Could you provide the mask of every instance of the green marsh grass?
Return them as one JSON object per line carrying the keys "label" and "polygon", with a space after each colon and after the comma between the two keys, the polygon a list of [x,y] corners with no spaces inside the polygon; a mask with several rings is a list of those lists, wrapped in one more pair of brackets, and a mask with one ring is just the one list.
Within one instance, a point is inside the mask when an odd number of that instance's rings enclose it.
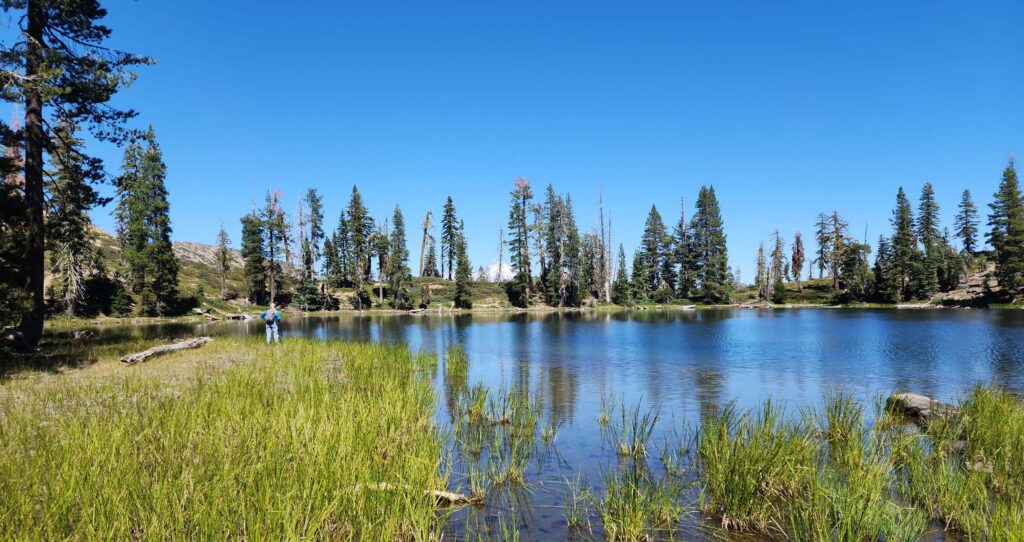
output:
{"label": "green marsh grass", "polygon": [[[5,539],[325,539],[437,539],[441,517],[433,500],[424,496],[424,490],[444,489],[447,481],[439,474],[443,442],[431,419],[435,398],[429,382],[416,374],[423,359],[399,347],[292,339],[270,349],[259,340],[219,339],[202,349],[172,354],[130,368],[111,361],[72,374],[18,379],[0,386],[0,516],[0,538]],[[380,483],[390,484],[388,491],[373,488]]]}

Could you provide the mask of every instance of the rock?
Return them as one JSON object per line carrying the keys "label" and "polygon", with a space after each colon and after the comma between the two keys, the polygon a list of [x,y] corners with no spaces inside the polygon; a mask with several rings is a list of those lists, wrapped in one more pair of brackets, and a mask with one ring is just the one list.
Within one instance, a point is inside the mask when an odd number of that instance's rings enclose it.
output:
{"label": "rock", "polygon": [[92,337],[96,334],[90,330],[81,330],[73,332],[73,339],[84,339]]}
{"label": "rock", "polygon": [[887,401],[887,408],[894,411],[899,412],[911,418],[919,425],[925,425],[934,417],[938,415],[949,415],[958,413],[957,408],[949,404],[938,401],[922,395],[910,393],[898,393],[889,397]]}

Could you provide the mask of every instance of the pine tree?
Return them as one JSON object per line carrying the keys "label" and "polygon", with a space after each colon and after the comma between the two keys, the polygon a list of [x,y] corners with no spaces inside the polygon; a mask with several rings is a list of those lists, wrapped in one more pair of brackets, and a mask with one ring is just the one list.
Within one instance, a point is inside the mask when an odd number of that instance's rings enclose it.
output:
{"label": "pine tree", "polygon": [[917,259],[917,249],[914,239],[914,219],[910,203],[902,187],[900,187],[897,196],[897,205],[893,212],[891,223],[894,230],[891,242],[892,250],[892,265],[899,282],[899,301],[908,299],[910,295],[908,287],[908,282],[914,271]]}
{"label": "pine tree", "polygon": [[618,252],[618,261],[615,278],[613,282],[613,303],[624,306],[631,306],[633,302],[631,283],[626,270],[626,260],[623,246],[620,244]]}
{"label": "pine tree", "polygon": [[939,289],[938,276],[943,248],[942,243],[942,232],[940,227],[939,208],[931,183],[925,182],[919,201],[917,225],[917,238],[924,248],[923,257],[921,261],[923,267],[920,271],[920,296],[925,299]]}
{"label": "pine tree", "polygon": [[[45,313],[44,282],[45,237],[44,150],[47,140],[46,125],[55,126],[61,121],[84,124],[96,139],[121,145],[132,135],[122,124],[135,115],[134,111],[118,109],[109,103],[120,88],[129,84],[134,78],[133,67],[150,63],[150,59],[107,47],[103,42],[112,34],[109,28],[97,23],[107,14],[97,0],[83,0],[58,2],[42,0],[11,0],[3,2],[3,8],[17,27],[10,35],[14,38],[4,45],[0,58],[5,99],[22,103],[25,110],[22,212],[25,230],[23,255],[18,261],[29,306],[21,316],[19,335],[22,346],[32,349],[41,338]],[[96,168],[101,168],[101,163],[85,156],[85,162]],[[59,119],[49,118],[47,108],[54,110]]]}
{"label": "pine tree", "polygon": [[718,201],[713,186],[707,188],[702,186],[698,195],[691,227],[693,242],[699,296],[706,304],[728,303],[732,287],[731,275],[728,266],[728,259],[725,234]]}
{"label": "pine tree", "polygon": [[352,262],[352,256],[349,241],[348,224],[348,220],[345,209],[339,213],[338,223],[333,236],[333,246],[335,254],[335,270],[333,284],[337,287],[351,287],[354,283],[354,266]]}
{"label": "pine tree", "polygon": [[674,261],[678,269],[678,281],[677,296],[681,299],[688,299],[695,295],[696,262],[693,256],[694,251],[692,244],[691,235],[686,220],[684,203],[681,197],[680,204],[680,218],[674,230]]}
{"label": "pine tree", "polygon": [[963,249],[968,254],[972,254],[977,248],[976,242],[979,222],[977,209],[972,199],[970,190],[964,190],[958,208],[958,213],[955,220],[956,234],[957,238],[961,241]]}
{"label": "pine tree", "polygon": [[449,280],[453,280],[454,266],[457,258],[456,251],[452,249],[455,247],[458,223],[457,224],[456,210],[451,196],[449,194],[443,208],[442,218],[441,247],[440,262],[442,275]]}
{"label": "pine tree", "polygon": [[846,233],[848,226],[846,222],[839,217],[838,213],[834,211],[830,220],[830,239],[828,244],[830,251],[827,257],[830,268],[830,274],[833,280],[833,292],[840,292],[840,273],[846,248]]}
{"label": "pine tree", "polygon": [[817,217],[816,224],[815,237],[817,246],[816,257],[812,262],[812,266],[816,265],[819,271],[818,278],[824,278],[824,271],[830,268],[829,256],[833,253],[833,247],[831,246],[832,238],[829,217],[824,213],[819,213]]}
{"label": "pine tree", "polygon": [[[632,276],[638,294],[646,299],[656,299],[656,291],[672,287],[662,274],[666,267],[665,262],[673,260],[666,250],[668,236],[665,224],[655,205],[652,206],[645,221],[644,229],[638,253],[639,264],[634,263],[634,267],[638,272]],[[659,302],[664,300],[658,298]]]}
{"label": "pine tree", "polygon": [[365,282],[370,279],[370,272],[372,256],[372,249],[370,245],[370,237],[374,230],[374,221],[363,202],[358,190],[353,184],[352,189],[352,196],[348,201],[345,226],[348,241],[347,245],[349,270],[348,282],[353,288],[360,289]]}
{"label": "pine tree", "polygon": [[21,159],[21,144],[18,131],[0,121],[0,142],[5,150],[0,156],[0,328],[7,328],[18,324],[22,317],[29,312],[32,300],[30,293],[23,288],[26,274],[24,258],[29,239],[25,200],[21,190],[23,179],[19,172],[23,171]]}
{"label": "pine tree", "polygon": [[878,301],[885,303],[898,303],[902,297],[902,279],[895,264],[895,255],[893,247],[889,239],[880,235],[874,270],[874,286],[875,296]]}
{"label": "pine tree", "polygon": [[46,241],[50,256],[50,267],[53,274],[53,297],[66,314],[74,315],[79,313],[85,300],[87,278],[95,265],[95,255],[91,241],[93,236],[88,211],[102,200],[91,185],[102,181],[102,170],[89,165],[83,152],[84,143],[77,135],[77,127],[69,122],[63,122],[56,128],[50,153],[52,168],[48,175],[46,190],[49,195],[47,219]]}
{"label": "pine tree", "polygon": [[562,280],[564,227],[563,218],[564,199],[554,192],[553,186],[549,184],[545,192],[545,199],[542,211],[543,215],[542,234],[535,242],[539,249],[543,245],[543,250],[538,250],[539,254],[547,254],[546,260],[541,258],[540,283],[549,305],[557,305],[559,301],[559,291]]}
{"label": "pine tree", "polygon": [[531,292],[532,280],[530,260],[529,239],[530,231],[527,220],[527,214],[532,196],[531,184],[523,177],[517,177],[514,182],[515,187],[511,194],[511,202],[508,225],[510,261],[514,276],[508,288],[510,302],[515,306],[525,307],[529,302]]}
{"label": "pine tree", "polygon": [[786,260],[784,243],[777,229],[774,233],[774,245],[771,254],[771,263],[769,271],[770,293],[770,298],[773,303],[782,303],[785,299],[785,277],[786,273],[784,268]]}
{"label": "pine tree", "polygon": [[389,259],[391,252],[391,237],[389,227],[389,223],[387,219],[382,222],[378,222],[376,230],[370,237],[371,257],[376,255],[377,261],[378,275],[377,279],[378,287],[378,304],[383,306],[384,300],[384,287],[389,278],[389,272],[391,268],[389,264]]}
{"label": "pine tree", "polygon": [[264,225],[262,219],[254,212],[241,218],[242,229],[241,254],[243,261],[243,279],[247,292],[247,299],[253,304],[262,304],[268,301],[268,295],[266,277],[266,250],[264,244]]}
{"label": "pine tree", "polygon": [[423,276],[432,277],[442,277],[438,267],[436,241],[433,235],[428,236],[426,259],[425,257]]}
{"label": "pine tree", "polygon": [[139,310],[146,315],[166,314],[170,311],[177,295],[177,280],[178,264],[172,249],[168,196],[165,184],[166,168],[152,126],[141,138],[145,148],[137,139],[126,148],[121,176],[116,181],[118,202],[115,212],[122,249],[122,257],[131,292],[139,296]]}
{"label": "pine tree", "polygon": [[791,252],[792,273],[798,291],[802,291],[801,279],[800,279],[805,259],[804,247],[801,234],[800,232],[796,232],[794,236]]}
{"label": "pine tree", "polygon": [[311,280],[316,278],[316,267],[322,255],[322,244],[325,238],[325,232],[323,226],[323,221],[324,217],[323,212],[322,197],[316,188],[308,188],[305,197],[305,203],[308,210],[306,239],[309,245],[309,249],[311,262],[306,270],[306,272]]}
{"label": "pine tree", "polygon": [[411,308],[409,289],[411,282],[411,271],[408,265],[409,252],[407,247],[404,220],[400,207],[396,205],[393,215],[392,229],[390,237],[388,261],[388,285],[392,298],[392,307],[399,309],[406,309]]}
{"label": "pine tree", "polygon": [[269,288],[269,303],[275,303],[277,294],[283,289],[284,277],[283,269],[284,253],[284,242],[288,235],[288,223],[281,202],[281,194],[279,190],[274,190],[267,193],[265,206],[262,213],[263,230],[265,237],[263,245],[265,249],[267,281]]}
{"label": "pine tree", "polygon": [[998,191],[994,194],[994,201],[989,204],[991,211],[988,224],[991,228],[988,237],[996,257],[996,267],[995,274],[1000,285],[1006,292],[1010,299],[1014,299],[1024,282],[1024,200],[1012,158],[1004,170]]}
{"label": "pine tree", "polygon": [[873,275],[868,263],[870,251],[870,247],[866,244],[851,239],[845,241],[841,265],[839,269],[840,286],[843,293],[839,297],[838,301],[843,302],[862,301],[866,299],[872,290]]}
{"label": "pine tree", "polygon": [[755,283],[759,301],[767,301],[771,299],[771,282],[769,277],[769,273],[764,250],[764,243],[761,242],[757,251]]}
{"label": "pine tree", "polygon": [[217,236],[217,246],[216,259],[221,281],[220,298],[227,299],[227,291],[226,282],[227,276],[230,271],[231,258],[229,245],[230,241],[228,234],[222,223]]}
{"label": "pine tree", "polygon": [[582,293],[580,289],[580,277],[582,270],[580,259],[581,255],[581,241],[576,224],[571,197],[567,195],[565,199],[562,219],[564,235],[563,240],[564,245],[562,267],[563,271],[560,289],[560,306],[580,306],[582,302]]}
{"label": "pine tree", "polygon": [[471,264],[468,255],[468,248],[464,230],[464,223],[460,222],[454,239],[457,265],[456,264],[454,302],[457,308],[471,309],[472,303]]}

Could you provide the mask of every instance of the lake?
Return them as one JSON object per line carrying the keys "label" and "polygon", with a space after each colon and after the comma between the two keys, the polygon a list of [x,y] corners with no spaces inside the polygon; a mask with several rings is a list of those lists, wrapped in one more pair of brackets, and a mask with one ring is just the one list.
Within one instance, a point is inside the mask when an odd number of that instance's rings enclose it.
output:
{"label": "lake", "polygon": [[[432,376],[439,394],[437,418],[440,426],[451,430],[456,402],[455,383],[445,382],[444,351],[449,344],[461,343],[469,357],[468,386],[481,382],[494,391],[510,389],[528,390],[539,402],[542,426],[556,428],[555,437],[533,452],[525,487],[506,491],[482,508],[460,510],[451,517],[450,535],[457,538],[500,529],[514,517],[524,539],[540,540],[565,537],[564,479],[581,480],[600,492],[604,473],[617,462],[597,419],[602,404],[636,405],[659,414],[649,464],[658,470],[658,451],[686,439],[686,429],[697,422],[702,412],[734,401],[740,408],[757,407],[768,397],[781,402],[795,415],[800,406],[818,406],[827,391],[839,388],[865,401],[869,415],[876,398],[897,390],[908,390],[951,402],[975,382],[993,383],[1018,392],[1024,391],[1024,311],[984,310],[727,309],[723,310],[540,313],[444,315],[351,315],[284,319],[283,340],[298,336],[396,342],[441,355],[441,368]],[[263,335],[261,321],[98,327],[100,335],[125,334],[170,338],[201,335]],[[454,488],[465,484],[466,461],[456,458],[451,467]],[[709,531],[695,519],[684,524],[685,538],[704,538]]]}

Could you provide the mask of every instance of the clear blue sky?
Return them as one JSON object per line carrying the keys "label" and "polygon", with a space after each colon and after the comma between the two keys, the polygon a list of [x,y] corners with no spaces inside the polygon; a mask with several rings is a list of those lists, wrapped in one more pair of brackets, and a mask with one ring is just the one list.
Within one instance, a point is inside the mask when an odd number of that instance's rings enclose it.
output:
{"label": "clear blue sky", "polygon": [[[581,228],[595,227],[597,191],[602,188],[616,237],[631,255],[651,203],[656,203],[670,225],[677,220],[680,195],[693,202],[700,184],[714,184],[721,202],[732,263],[750,281],[757,244],[778,227],[788,239],[796,230],[810,236],[816,213],[838,209],[859,238],[867,225],[870,241],[887,232],[897,187],[902,184],[915,201],[924,181],[933,182],[949,226],[962,189],[971,189],[984,212],[1011,151],[1024,151],[1024,3],[1020,2],[554,2],[304,2],[108,0],[114,45],[158,59],[118,101],[140,110],[139,127],[152,122],[165,152],[175,240],[213,241],[222,218],[237,245],[240,216],[249,210],[253,187],[259,200],[270,187],[281,187],[291,210],[306,186],[317,186],[325,196],[329,229],[357,183],[374,215],[381,218],[400,203],[409,224],[413,263],[419,256],[417,229],[428,206],[437,213],[449,193],[466,223],[474,267],[496,259],[497,231],[507,220],[508,194],[517,175],[531,179],[538,193],[549,183],[573,196]],[[95,222],[110,230],[109,208],[95,213]],[[115,172],[120,154],[103,150]]]}

